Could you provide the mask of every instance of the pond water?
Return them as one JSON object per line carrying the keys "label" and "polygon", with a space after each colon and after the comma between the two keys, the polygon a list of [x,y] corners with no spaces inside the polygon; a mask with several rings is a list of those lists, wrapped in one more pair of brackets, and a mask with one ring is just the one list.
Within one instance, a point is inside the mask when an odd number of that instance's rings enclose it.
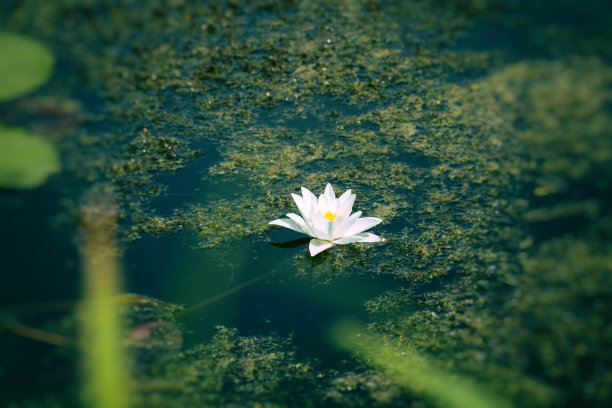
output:
{"label": "pond water", "polygon": [[[133,1],[11,0],[0,6],[2,30],[24,33],[45,43],[57,58],[50,81],[29,95],[0,104],[0,123],[23,127],[51,141],[61,154],[62,170],[37,189],[0,189],[1,260],[0,313],[0,404],[11,407],[104,406],[83,398],[78,306],[87,300],[87,211],[92,202],[112,205],[118,219],[111,229],[119,267],[122,340],[129,354],[129,407],[271,406],[440,406],[609,406],[612,401],[612,206],[612,54],[609,46],[612,15],[608,2],[417,1]],[[386,239],[382,242],[336,246],[312,258],[303,235],[267,224],[297,209],[290,196],[303,186],[320,195],[330,182],[338,194],[350,188],[356,195],[355,209],[384,221],[370,231]],[[358,342],[347,341],[353,332],[337,329],[346,321],[357,322]]]}

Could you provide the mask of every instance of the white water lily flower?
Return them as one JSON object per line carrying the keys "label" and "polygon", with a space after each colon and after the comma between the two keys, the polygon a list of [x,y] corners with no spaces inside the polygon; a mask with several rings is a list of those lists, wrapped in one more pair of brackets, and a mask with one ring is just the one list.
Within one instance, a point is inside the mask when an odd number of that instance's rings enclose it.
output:
{"label": "white water lily flower", "polygon": [[358,242],[377,242],[382,240],[379,236],[365,231],[379,224],[383,220],[373,217],[360,218],[362,211],[351,214],[352,207],[356,197],[349,189],[337,199],[330,183],[326,185],[324,194],[320,195],[318,200],[314,194],[304,187],[301,188],[302,196],[291,194],[301,214],[288,213],[286,218],[278,219],[270,222],[269,224],[287,228],[303,233],[313,237],[309,245],[310,255],[314,256],[334,245],[343,245]]}

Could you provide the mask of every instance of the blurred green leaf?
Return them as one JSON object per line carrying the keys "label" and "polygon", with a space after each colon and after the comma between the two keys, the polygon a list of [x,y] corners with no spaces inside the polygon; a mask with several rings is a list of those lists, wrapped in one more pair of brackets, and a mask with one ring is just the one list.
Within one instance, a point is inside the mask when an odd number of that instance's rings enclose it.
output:
{"label": "blurred green leaf", "polygon": [[46,140],[20,128],[7,127],[0,124],[0,188],[32,188],[43,184],[50,175],[60,170],[59,156],[53,144]]}
{"label": "blurred green leaf", "polygon": [[34,90],[46,82],[52,73],[54,62],[53,55],[44,44],[37,40],[20,34],[7,32],[0,32],[0,103],[9,100],[25,95]]}
{"label": "blurred green leaf", "polygon": [[398,384],[414,394],[422,397],[434,406],[454,408],[513,408],[512,403],[500,396],[494,394],[483,384],[470,377],[461,375],[442,368],[427,359],[420,353],[405,346],[399,348],[387,339],[372,334],[363,335],[364,329],[360,324],[350,321],[340,321],[333,326],[331,334],[336,343],[343,348],[356,353],[372,366],[385,373]]}

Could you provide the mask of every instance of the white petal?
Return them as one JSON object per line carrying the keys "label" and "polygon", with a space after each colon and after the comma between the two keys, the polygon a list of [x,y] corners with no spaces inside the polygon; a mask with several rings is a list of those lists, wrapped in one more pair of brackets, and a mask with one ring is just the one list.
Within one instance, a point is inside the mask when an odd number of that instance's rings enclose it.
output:
{"label": "white petal", "polygon": [[358,220],[362,213],[363,212],[359,211],[355,213],[354,213],[340,224],[338,226],[335,231],[336,237],[341,237],[346,235],[346,233],[357,220]]}
{"label": "white petal", "polygon": [[343,245],[359,242],[362,238],[358,236],[347,236],[333,241],[334,244]]}
{"label": "white petal", "polygon": [[309,249],[310,253],[313,257],[323,251],[330,248],[334,245],[330,242],[314,238],[310,241],[309,245]]}
{"label": "white petal", "polygon": [[[346,217],[348,217],[352,210],[353,205],[356,198],[356,195],[352,194],[350,194],[343,199],[341,198],[339,201],[339,208],[338,212]],[[350,193],[350,190],[346,191]]]}
{"label": "white petal", "polygon": [[310,207],[310,203],[312,202],[316,202],[317,201],[316,197],[311,191],[304,187],[301,187],[301,189],[302,195],[308,204],[308,207]]}
{"label": "white petal", "polygon": [[331,239],[328,236],[328,231],[329,227],[328,225],[329,221],[325,219],[323,215],[319,211],[315,203],[311,203],[310,214],[309,220],[316,237],[323,240]]}
{"label": "white petal", "polygon": [[327,239],[331,240],[335,237],[336,231],[338,224],[337,222],[333,221],[326,220],[327,222],[328,223],[326,233],[327,231]]}
{"label": "white petal", "polygon": [[349,189],[343,193],[338,199],[340,206],[342,206],[345,201],[351,196],[351,189]]}
{"label": "white petal", "polygon": [[294,221],[288,218],[283,218],[285,219],[279,219],[269,222],[269,225],[274,225],[286,228],[288,228],[301,233],[304,233],[303,229]]}
{"label": "white petal", "polygon": [[296,214],[292,213],[287,213],[289,214],[286,214],[288,218],[292,220],[301,228],[303,232],[309,235],[313,236],[312,231],[309,225],[305,222],[303,218]]}
{"label": "white petal", "polygon": [[362,232],[379,224],[382,220],[378,218],[372,217],[363,217],[365,218],[360,218],[346,231],[345,236],[352,236]]}
{"label": "white petal", "polygon": [[329,211],[333,211],[334,210],[332,207],[333,201],[330,201],[328,197],[324,194],[321,194],[318,199],[317,206],[317,207],[321,213],[321,214],[325,214]]}
{"label": "white petal", "polygon": [[385,239],[382,239],[378,236],[372,233],[366,232],[361,232],[363,233],[356,234],[355,237],[361,237],[361,239],[357,242],[378,242],[383,240]]}
{"label": "white petal", "polygon": [[292,194],[292,198],[293,198],[304,220],[308,220],[310,216],[310,212],[311,206],[309,202],[301,196],[300,196],[296,194]]}
{"label": "white petal", "polygon": [[341,215],[337,215],[337,217],[333,220],[332,225],[332,231],[330,232],[330,236],[332,241],[335,239],[341,238],[343,235],[338,231],[344,227],[342,226],[346,223],[346,219]]}
{"label": "white petal", "polygon": [[328,183],[325,189],[325,194],[328,198],[330,202],[332,202],[334,201],[336,197],[332,187],[330,183]]}

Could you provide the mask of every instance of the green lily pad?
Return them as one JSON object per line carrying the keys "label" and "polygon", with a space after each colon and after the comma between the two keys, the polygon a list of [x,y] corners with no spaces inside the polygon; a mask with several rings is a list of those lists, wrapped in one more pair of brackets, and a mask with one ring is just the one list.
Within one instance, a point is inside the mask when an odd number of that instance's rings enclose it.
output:
{"label": "green lily pad", "polygon": [[0,124],[0,188],[33,188],[43,184],[50,175],[60,170],[59,154],[52,143],[21,128],[7,127]]}
{"label": "green lily pad", "polygon": [[54,56],[44,44],[37,40],[20,34],[7,32],[0,32],[0,103],[28,94],[46,82],[52,73],[54,62]]}

